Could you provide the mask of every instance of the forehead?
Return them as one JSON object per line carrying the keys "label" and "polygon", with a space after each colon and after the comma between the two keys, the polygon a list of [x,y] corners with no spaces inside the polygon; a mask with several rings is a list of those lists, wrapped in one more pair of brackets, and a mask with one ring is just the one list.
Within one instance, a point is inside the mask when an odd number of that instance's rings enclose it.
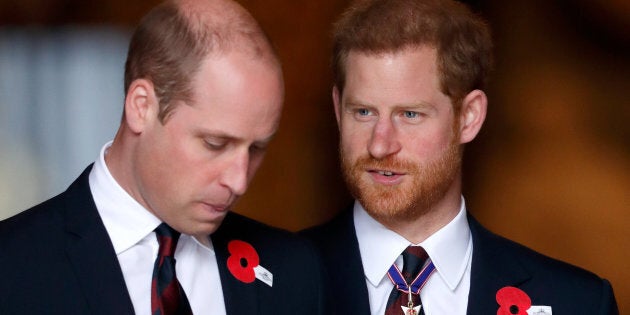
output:
{"label": "forehead", "polygon": [[387,99],[391,97],[416,99],[420,96],[429,97],[436,93],[440,93],[436,53],[434,48],[426,46],[407,48],[399,51],[382,53],[367,53],[353,51],[349,53],[346,62],[346,81],[343,94],[363,98],[383,98]]}
{"label": "forehead", "polygon": [[220,85],[224,88],[231,84],[235,88],[244,88],[239,84],[261,81],[268,81],[273,84],[283,85],[283,80],[280,67],[274,56],[269,53],[263,53],[259,50],[247,49],[242,49],[235,47],[229,47],[222,51],[217,51],[209,53],[202,61],[192,80],[192,87],[203,89],[207,88],[211,85]]}
{"label": "forehead", "polygon": [[431,46],[422,45],[420,46],[410,46],[399,50],[380,52],[374,52],[353,50],[348,53],[345,62],[346,76],[350,75],[358,70],[366,70],[375,69],[375,67],[387,68],[391,71],[397,71],[401,74],[405,73],[405,70],[421,70],[425,73],[437,73],[437,50]]}
{"label": "forehead", "polygon": [[255,138],[266,137],[273,133],[277,127],[283,101],[284,87],[280,68],[265,59],[238,52],[224,54],[207,56],[202,63],[192,82],[192,100],[190,105],[198,111],[194,121],[207,128],[231,130],[236,136],[244,138],[254,137]]}

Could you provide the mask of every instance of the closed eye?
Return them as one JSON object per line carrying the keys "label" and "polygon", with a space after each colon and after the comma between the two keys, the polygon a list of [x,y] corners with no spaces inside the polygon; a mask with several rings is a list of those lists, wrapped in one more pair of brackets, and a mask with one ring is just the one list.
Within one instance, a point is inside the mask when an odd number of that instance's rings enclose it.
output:
{"label": "closed eye", "polygon": [[228,142],[221,139],[204,139],[204,143],[207,148],[213,151],[218,151],[222,150],[226,147],[227,143]]}

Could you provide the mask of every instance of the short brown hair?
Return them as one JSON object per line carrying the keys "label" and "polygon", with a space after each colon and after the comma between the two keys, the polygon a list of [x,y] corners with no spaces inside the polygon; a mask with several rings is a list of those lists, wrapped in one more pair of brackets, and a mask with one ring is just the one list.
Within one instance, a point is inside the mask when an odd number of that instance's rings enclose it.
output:
{"label": "short brown hair", "polygon": [[417,46],[427,45],[437,49],[439,75],[442,93],[450,97],[457,110],[463,97],[472,90],[485,88],[488,73],[492,65],[492,44],[489,27],[481,18],[473,13],[464,4],[451,0],[360,0],[354,2],[342,15],[334,26],[333,39],[333,73],[336,87],[342,92],[345,84],[345,65],[348,54],[352,51],[372,54],[387,53]]}
{"label": "short brown hair", "polygon": [[125,94],[127,94],[130,85],[135,79],[144,78],[152,81],[157,96],[160,104],[159,119],[163,121],[172,108],[172,100],[177,99],[187,100],[191,97],[190,82],[207,51],[206,43],[200,40],[204,35],[199,32],[193,32],[175,4],[171,2],[166,2],[151,10],[141,21],[134,33],[130,43],[125,69]]}
{"label": "short brown hair", "polygon": [[152,81],[159,103],[159,118],[163,123],[175,106],[173,101],[178,100],[189,102],[192,97],[191,82],[206,56],[214,51],[224,53],[233,48],[252,51],[253,55],[265,58],[279,66],[279,61],[267,37],[257,23],[246,10],[236,3],[228,0],[205,3],[214,7],[206,11],[193,7],[182,8],[181,4],[174,1],[167,1],[155,7],[141,20],[132,37],[125,66],[125,95],[134,80],[142,78]]}

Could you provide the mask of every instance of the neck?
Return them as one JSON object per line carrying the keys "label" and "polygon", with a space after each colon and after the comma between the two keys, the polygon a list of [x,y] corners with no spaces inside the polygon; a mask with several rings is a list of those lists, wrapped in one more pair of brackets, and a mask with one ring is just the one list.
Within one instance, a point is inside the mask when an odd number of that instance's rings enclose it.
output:
{"label": "neck", "polygon": [[149,209],[135,188],[133,173],[134,165],[129,161],[133,161],[132,157],[129,152],[132,152],[129,145],[130,140],[125,136],[121,126],[114,139],[112,144],[106,152],[104,157],[105,163],[110,173],[116,182],[133,198],[147,209]]}
{"label": "neck", "polygon": [[402,236],[413,244],[419,244],[452,221],[457,215],[461,207],[461,191],[458,189],[447,193],[444,198],[425,211],[423,211],[415,218],[403,220],[399,219],[378,219],[379,222],[389,229]]}

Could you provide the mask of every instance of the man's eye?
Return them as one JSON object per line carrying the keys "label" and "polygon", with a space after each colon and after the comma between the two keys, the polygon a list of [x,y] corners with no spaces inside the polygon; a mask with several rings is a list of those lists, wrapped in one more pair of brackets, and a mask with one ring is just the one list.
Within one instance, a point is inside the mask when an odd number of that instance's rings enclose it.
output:
{"label": "man's eye", "polygon": [[358,109],[357,112],[358,115],[362,116],[366,116],[370,115],[370,111],[367,109]]}
{"label": "man's eye", "polygon": [[205,145],[210,149],[213,150],[220,150],[224,148],[225,147],[225,143],[224,142],[220,142],[214,141],[204,140]]}
{"label": "man's eye", "polygon": [[410,111],[405,111],[404,114],[405,118],[417,118],[419,116],[418,112]]}

